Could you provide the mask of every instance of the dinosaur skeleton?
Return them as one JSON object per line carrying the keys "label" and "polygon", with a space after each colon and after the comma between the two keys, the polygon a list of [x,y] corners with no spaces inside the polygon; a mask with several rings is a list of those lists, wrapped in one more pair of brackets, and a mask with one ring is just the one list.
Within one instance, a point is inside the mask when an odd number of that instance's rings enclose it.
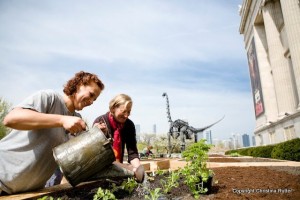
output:
{"label": "dinosaur skeleton", "polygon": [[195,144],[198,140],[197,135],[199,133],[203,133],[203,131],[211,127],[221,121],[224,117],[224,115],[222,118],[215,122],[207,126],[200,128],[195,128],[189,125],[186,121],[179,119],[172,121],[170,110],[169,101],[167,93],[163,93],[163,95],[162,96],[166,98],[166,104],[168,123],[169,121],[170,126],[168,134],[168,141],[169,157],[171,153],[171,137],[175,139],[179,139],[177,138],[180,137],[181,145],[181,151],[185,151],[185,140],[188,139],[192,139],[192,138],[194,134],[194,138]]}

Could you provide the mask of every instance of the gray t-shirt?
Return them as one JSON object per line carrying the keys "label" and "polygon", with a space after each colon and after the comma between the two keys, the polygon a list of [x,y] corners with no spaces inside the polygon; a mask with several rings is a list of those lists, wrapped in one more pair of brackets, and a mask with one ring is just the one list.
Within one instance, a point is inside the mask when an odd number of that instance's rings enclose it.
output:
{"label": "gray t-shirt", "polygon": [[[26,131],[18,130],[13,129],[11,132],[0,141],[0,188],[4,191],[10,194],[15,193],[39,189],[43,188],[46,182],[54,172],[57,167],[58,167],[54,159],[52,149],[58,145],[67,141],[68,137],[64,128],[60,127],[58,128],[51,128]],[[77,112],[70,113],[65,105],[63,96],[58,93],[51,90],[44,90],[36,93],[26,99],[16,107],[28,108],[42,113],[75,116],[82,117]]]}

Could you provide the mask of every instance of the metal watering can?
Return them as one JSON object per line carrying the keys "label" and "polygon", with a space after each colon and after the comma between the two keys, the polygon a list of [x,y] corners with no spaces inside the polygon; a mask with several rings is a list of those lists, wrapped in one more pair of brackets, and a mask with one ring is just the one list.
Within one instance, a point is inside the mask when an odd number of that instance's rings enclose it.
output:
{"label": "metal watering can", "polygon": [[82,182],[90,180],[89,178],[106,167],[110,165],[114,162],[115,158],[110,142],[99,128],[94,127],[87,131],[86,131],[81,134],[58,146],[53,149],[53,155],[57,163],[65,177],[72,186],[74,186]]}
{"label": "metal watering can", "polygon": [[72,186],[76,186],[78,184],[82,182],[100,179],[116,177],[124,178],[131,177],[135,176],[138,182],[142,182],[144,178],[144,170],[143,166],[138,167],[134,173],[133,171],[133,167],[122,163],[115,162],[115,156],[111,144],[111,140],[107,138],[101,130],[97,127],[93,127],[88,131],[86,131],[81,134],[58,146],[53,149],[53,155],[57,163],[65,177]]}

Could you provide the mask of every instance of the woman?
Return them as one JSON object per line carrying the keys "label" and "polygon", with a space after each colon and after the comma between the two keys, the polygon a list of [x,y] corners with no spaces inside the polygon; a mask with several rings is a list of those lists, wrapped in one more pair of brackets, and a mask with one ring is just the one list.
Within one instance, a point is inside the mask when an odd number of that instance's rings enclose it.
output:
{"label": "woman", "polygon": [[115,154],[116,162],[123,163],[124,151],[126,146],[127,151],[128,155],[128,161],[133,167],[133,171],[136,171],[140,165],[139,154],[137,149],[137,145],[135,127],[133,122],[128,118],[131,112],[132,106],[132,99],[128,95],[124,94],[119,94],[110,101],[109,106],[109,112],[96,118],[94,122],[94,126],[98,126],[99,130],[100,128],[106,136],[113,139],[112,146],[113,146],[113,150]]}
{"label": "woman", "polygon": [[148,156],[153,155],[153,152],[150,150],[154,148],[150,145],[150,146],[145,147],[142,152],[141,154],[141,158],[142,156],[145,157],[150,157]]}
{"label": "woman", "polygon": [[4,125],[13,129],[9,134],[0,141],[0,191],[10,194],[40,189],[44,187],[46,182],[58,167],[54,159],[52,149],[57,146],[68,140],[68,133],[75,134],[80,132],[86,129],[86,124],[81,118],[80,114],[76,112],[92,104],[104,89],[104,85],[96,75],[82,71],[75,74],[73,78],[68,81],[63,90],[64,96],[52,90],[46,90],[40,91],[30,96],[8,113],[3,122]]}

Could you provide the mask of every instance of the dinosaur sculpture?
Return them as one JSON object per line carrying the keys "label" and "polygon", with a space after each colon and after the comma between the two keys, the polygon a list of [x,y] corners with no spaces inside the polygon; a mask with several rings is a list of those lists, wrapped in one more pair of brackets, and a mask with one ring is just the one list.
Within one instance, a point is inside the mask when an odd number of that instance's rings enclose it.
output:
{"label": "dinosaur sculpture", "polygon": [[207,126],[200,128],[195,128],[189,125],[186,121],[179,119],[172,121],[171,115],[170,112],[170,108],[169,101],[167,93],[163,93],[162,96],[166,98],[167,110],[167,115],[168,121],[170,124],[170,126],[168,134],[168,141],[169,157],[171,153],[171,138],[172,136],[175,140],[176,139],[180,136],[181,146],[181,151],[185,151],[185,140],[188,139],[192,139],[192,138],[194,134],[194,138],[195,144],[198,140],[197,135],[199,133],[203,133],[203,131],[211,127],[221,121],[224,117],[224,115],[222,118],[215,122]]}

